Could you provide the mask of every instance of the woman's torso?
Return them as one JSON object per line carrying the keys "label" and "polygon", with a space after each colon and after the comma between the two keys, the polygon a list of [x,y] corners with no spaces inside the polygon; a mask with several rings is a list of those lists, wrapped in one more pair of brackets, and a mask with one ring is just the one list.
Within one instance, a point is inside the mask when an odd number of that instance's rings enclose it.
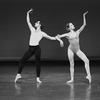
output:
{"label": "woman's torso", "polygon": [[77,31],[75,32],[71,33],[73,32],[68,33],[68,37],[67,37],[70,44],[68,48],[70,49],[75,53],[80,49],[79,40],[79,35]]}

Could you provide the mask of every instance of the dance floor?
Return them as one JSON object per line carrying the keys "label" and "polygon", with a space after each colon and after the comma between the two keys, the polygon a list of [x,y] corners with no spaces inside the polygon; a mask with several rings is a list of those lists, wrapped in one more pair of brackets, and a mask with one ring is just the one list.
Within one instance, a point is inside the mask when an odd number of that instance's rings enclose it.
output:
{"label": "dance floor", "polygon": [[75,82],[72,84],[66,84],[66,80],[67,82],[70,78],[69,70],[69,66],[68,65],[64,66],[58,65],[60,66],[54,65],[49,66],[51,65],[42,66],[41,76],[42,84],[37,84],[35,78],[36,80],[35,66],[32,67],[32,65],[26,65],[23,70],[22,75],[22,77],[15,85],[14,80],[15,76],[17,72],[17,69],[18,65],[14,65],[1,65],[0,68],[0,100],[100,100],[100,69],[99,65],[97,66],[91,66],[92,82],[93,83],[89,84],[87,79],[84,77],[86,77],[86,73],[84,67],[84,65],[81,65],[75,66]]}

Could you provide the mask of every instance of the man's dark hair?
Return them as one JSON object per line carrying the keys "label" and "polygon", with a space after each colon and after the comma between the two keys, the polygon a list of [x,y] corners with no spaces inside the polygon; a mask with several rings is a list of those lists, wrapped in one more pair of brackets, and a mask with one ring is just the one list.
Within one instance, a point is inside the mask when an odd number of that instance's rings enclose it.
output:
{"label": "man's dark hair", "polygon": [[40,20],[37,21],[40,21],[41,29],[41,31],[44,27],[44,22]]}

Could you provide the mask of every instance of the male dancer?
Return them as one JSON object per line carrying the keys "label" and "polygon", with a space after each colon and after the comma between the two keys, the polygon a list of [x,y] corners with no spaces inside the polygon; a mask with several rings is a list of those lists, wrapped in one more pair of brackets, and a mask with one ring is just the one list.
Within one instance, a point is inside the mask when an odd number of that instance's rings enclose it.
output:
{"label": "male dancer", "polygon": [[75,28],[73,24],[72,23],[68,23],[66,26],[66,30],[70,31],[68,32],[70,33],[61,34],[63,35],[58,35],[58,38],[66,37],[69,41],[70,44],[68,48],[68,56],[70,63],[70,70],[71,80],[70,80],[66,83],[70,83],[74,82],[74,53],[80,58],[84,61],[85,65],[85,67],[87,74],[86,78],[90,81],[88,82],[91,83],[91,77],[89,64],[89,60],[86,56],[80,49],[79,40],[79,36],[82,31],[86,25],[86,20],[85,15],[89,12],[87,12],[83,14],[83,24],[79,30],[75,31],[74,30]]}
{"label": "male dancer", "polygon": [[[38,83],[41,83],[42,82],[39,77],[40,77],[41,68],[40,65],[41,49],[39,45],[40,40],[44,37],[51,40],[56,40],[56,37],[52,37],[48,35],[44,32],[42,31],[43,25],[44,24],[40,21],[38,21],[36,22],[34,28],[30,22],[29,14],[34,10],[32,9],[30,9],[27,13],[27,23],[31,32],[29,44],[29,49],[28,50],[21,59],[19,63],[18,73],[17,74],[15,78],[15,82],[19,81],[17,80],[21,78],[21,73],[23,69],[24,65],[24,64],[29,58],[33,56],[33,53],[35,55],[36,65],[36,69],[37,79],[36,79]],[[63,42],[59,39],[58,40],[60,41],[60,45],[63,46]]]}

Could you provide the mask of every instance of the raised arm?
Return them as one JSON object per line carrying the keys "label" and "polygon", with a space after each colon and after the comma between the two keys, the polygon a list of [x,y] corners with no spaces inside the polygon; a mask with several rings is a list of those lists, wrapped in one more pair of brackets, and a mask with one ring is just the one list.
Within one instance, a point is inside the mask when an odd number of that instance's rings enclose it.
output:
{"label": "raised arm", "polygon": [[85,17],[88,12],[88,11],[84,13],[83,16],[83,24],[78,31],[80,34],[81,30],[82,32],[83,30],[86,25],[86,18]]}
{"label": "raised arm", "polygon": [[29,14],[32,13],[33,9],[31,9],[27,12],[27,16],[26,20],[27,18],[27,23],[30,29],[30,30],[35,29],[30,22]]}

